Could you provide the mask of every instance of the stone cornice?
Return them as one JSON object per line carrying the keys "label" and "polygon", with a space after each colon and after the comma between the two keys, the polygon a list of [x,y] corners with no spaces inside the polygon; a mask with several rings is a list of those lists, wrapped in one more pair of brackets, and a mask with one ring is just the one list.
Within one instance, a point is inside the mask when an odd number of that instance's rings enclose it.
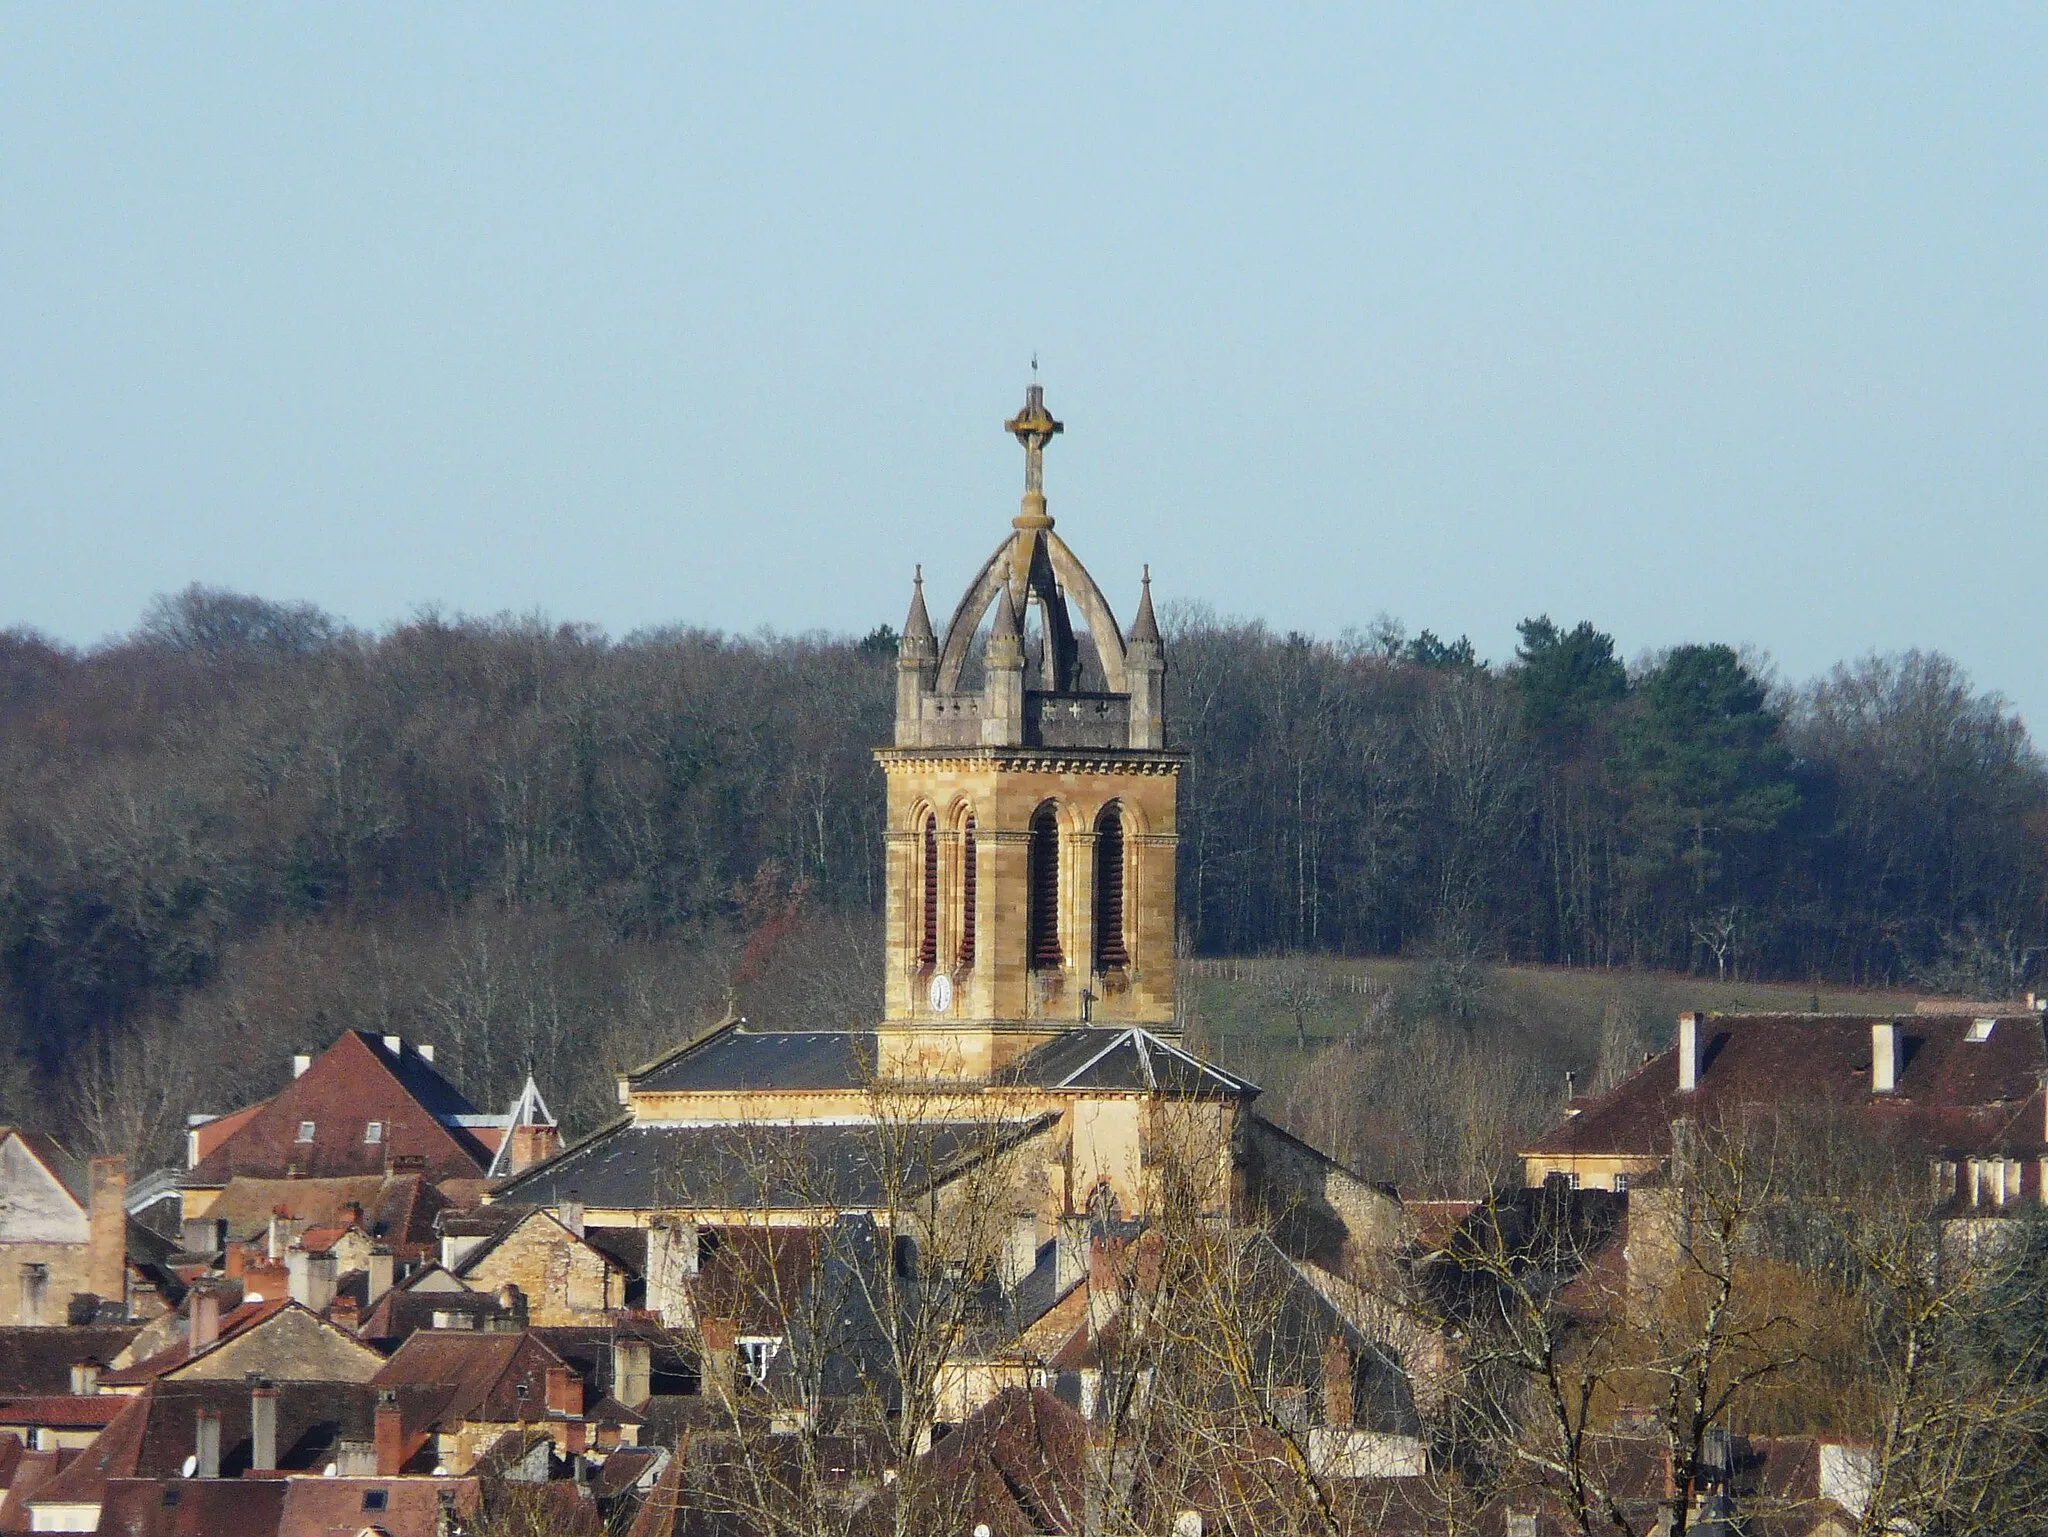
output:
{"label": "stone cornice", "polygon": [[1190,757],[1187,753],[1141,749],[984,747],[980,748],[876,748],[873,755],[886,774],[940,768],[959,770],[992,769],[999,773],[1085,773],[1178,776]]}

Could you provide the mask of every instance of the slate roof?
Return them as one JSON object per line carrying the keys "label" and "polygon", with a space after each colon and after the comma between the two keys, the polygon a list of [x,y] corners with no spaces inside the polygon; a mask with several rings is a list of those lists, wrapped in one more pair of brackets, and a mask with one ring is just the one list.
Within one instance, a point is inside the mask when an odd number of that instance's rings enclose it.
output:
{"label": "slate roof", "polygon": [[1128,1091],[1191,1097],[1256,1097],[1259,1087],[1191,1054],[1143,1028],[1089,1026],[1066,1031],[1020,1057],[996,1076],[999,1083],[1046,1089]]}
{"label": "slate roof", "polygon": [[830,1123],[698,1124],[620,1120],[511,1181],[501,1192],[509,1199],[555,1204],[573,1195],[590,1208],[660,1210],[681,1208],[812,1209],[822,1205],[849,1210],[884,1206],[891,1184],[925,1188],[949,1178],[994,1147],[1007,1147],[1053,1124],[1051,1113],[995,1125],[980,1121],[934,1121],[917,1127],[901,1179],[888,1178],[880,1162],[878,1133],[873,1125]]}
{"label": "slate roof", "polygon": [[[474,1106],[409,1044],[392,1051],[380,1036],[352,1029],[210,1152],[182,1179],[186,1187],[220,1188],[237,1175],[272,1178],[382,1175],[393,1156],[420,1156],[429,1179],[481,1176],[489,1164],[495,1136],[487,1143],[457,1119],[479,1115]],[[383,1122],[380,1142],[365,1142],[366,1122]],[[304,1122],[314,1123],[311,1142],[297,1140]]]}
{"label": "slate roof", "polygon": [[69,1392],[71,1366],[89,1359],[104,1364],[113,1361],[141,1333],[141,1325],[96,1325],[79,1327],[0,1327],[0,1392],[12,1396],[58,1394]]}
{"label": "slate roof", "polygon": [[797,1032],[757,1031],[736,1020],[720,1026],[627,1075],[632,1089],[644,1092],[713,1092],[772,1088],[818,1090],[863,1088],[874,1081],[876,1056],[875,1033],[856,1031]]}
{"label": "slate roof", "polygon": [[[1684,1118],[1701,1124],[1757,1107],[1824,1105],[1852,1113],[1881,1143],[1919,1156],[1996,1154],[2027,1159],[2048,1153],[2041,1083],[2048,1056],[2040,1015],[1996,1017],[1987,1040],[1969,1039],[1978,1017],[1966,1015],[1705,1014],[1698,1024],[1702,1067],[1694,1092],[1680,1093],[1675,1046],[1528,1146],[1527,1153],[1550,1156],[1662,1156],[1670,1152],[1673,1120]],[[1871,1093],[1872,1025],[1895,1019],[1900,1029],[1902,1062],[1893,1095]]]}

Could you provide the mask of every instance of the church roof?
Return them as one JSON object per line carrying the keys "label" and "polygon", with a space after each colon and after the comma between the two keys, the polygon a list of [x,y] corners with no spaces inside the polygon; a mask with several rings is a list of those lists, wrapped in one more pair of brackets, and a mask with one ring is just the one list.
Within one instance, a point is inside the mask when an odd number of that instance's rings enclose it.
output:
{"label": "church roof", "polygon": [[870,1031],[754,1031],[740,1021],[731,1021],[627,1075],[632,1090],[650,1093],[801,1089],[814,1090],[862,1088],[874,1082],[876,1036]]}
{"label": "church roof", "polygon": [[1016,1060],[999,1075],[1000,1083],[1048,1089],[1148,1092],[1187,1097],[1251,1097],[1260,1093],[1259,1087],[1195,1056],[1141,1027],[1085,1027],[1066,1031]]}
{"label": "church roof", "polygon": [[510,1182],[498,1193],[503,1199],[555,1203],[572,1196],[592,1208],[621,1210],[878,1208],[895,1199],[942,1183],[988,1154],[1011,1146],[1051,1125],[1057,1116],[1050,1114],[1006,1121],[936,1120],[907,1127],[893,1123],[883,1137],[872,1124],[825,1122],[686,1123],[621,1119]]}

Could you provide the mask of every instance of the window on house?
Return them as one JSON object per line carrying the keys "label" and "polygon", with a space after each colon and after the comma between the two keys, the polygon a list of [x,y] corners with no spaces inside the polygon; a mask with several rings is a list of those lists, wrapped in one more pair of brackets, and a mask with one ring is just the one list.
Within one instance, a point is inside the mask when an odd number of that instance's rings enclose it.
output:
{"label": "window on house", "polygon": [[975,819],[970,813],[963,825],[961,895],[962,931],[958,950],[959,963],[962,968],[972,968],[975,957],[977,878],[976,825]]}
{"label": "window on house", "polygon": [[922,837],[922,927],[920,939],[919,964],[925,967],[935,966],[938,953],[939,885],[937,824],[935,815],[926,814]]}
{"label": "window on house", "polygon": [[1126,968],[1129,959],[1125,941],[1125,868],[1123,820],[1119,803],[1113,801],[1103,808],[1096,821],[1095,959],[1097,972]]}
{"label": "window on house", "polygon": [[384,1511],[388,1504],[388,1490],[380,1488],[363,1490],[362,1507],[363,1511]]}
{"label": "window on house", "polygon": [[365,1144],[380,1144],[384,1137],[385,1123],[378,1120],[373,1120],[366,1123],[364,1137]]}
{"label": "window on house", "polygon": [[1612,1189],[1617,1193],[1624,1193],[1628,1191],[1630,1176],[1625,1172],[1617,1172],[1613,1177]]}
{"label": "window on house", "polygon": [[311,1120],[306,1120],[299,1123],[297,1138],[298,1143],[312,1143],[315,1139],[316,1123]]}
{"label": "window on house", "polygon": [[515,1394],[518,1399],[525,1400],[529,1395],[529,1384],[523,1380],[515,1384]]}
{"label": "window on house", "polygon": [[740,1364],[756,1387],[763,1385],[774,1360],[782,1349],[782,1340],[778,1337],[742,1337],[736,1342]]}
{"label": "window on house", "polygon": [[1030,963],[1034,969],[1057,970],[1063,964],[1058,921],[1059,889],[1059,832],[1056,812],[1049,803],[1036,810],[1029,823],[1027,913],[1027,926]]}
{"label": "window on house", "polygon": [[20,1321],[25,1325],[34,1327],[44,1325],[47,1294],[48,1273],[47,1266],[41,1263],[31,1262],[22,1264],[20,1272],[21,1294]]}

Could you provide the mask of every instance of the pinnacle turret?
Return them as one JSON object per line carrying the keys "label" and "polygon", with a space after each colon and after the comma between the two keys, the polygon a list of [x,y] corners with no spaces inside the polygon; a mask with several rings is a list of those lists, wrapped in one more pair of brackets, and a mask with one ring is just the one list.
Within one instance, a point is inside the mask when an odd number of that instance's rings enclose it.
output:
{"label": "pinnacle turret", "polygon": [[1154,614],[1150,590],[1149,565],[1144,568],[1140,603],[1127,639],[1134,643],[1144,642],[1157,645],[1162,642]]}

